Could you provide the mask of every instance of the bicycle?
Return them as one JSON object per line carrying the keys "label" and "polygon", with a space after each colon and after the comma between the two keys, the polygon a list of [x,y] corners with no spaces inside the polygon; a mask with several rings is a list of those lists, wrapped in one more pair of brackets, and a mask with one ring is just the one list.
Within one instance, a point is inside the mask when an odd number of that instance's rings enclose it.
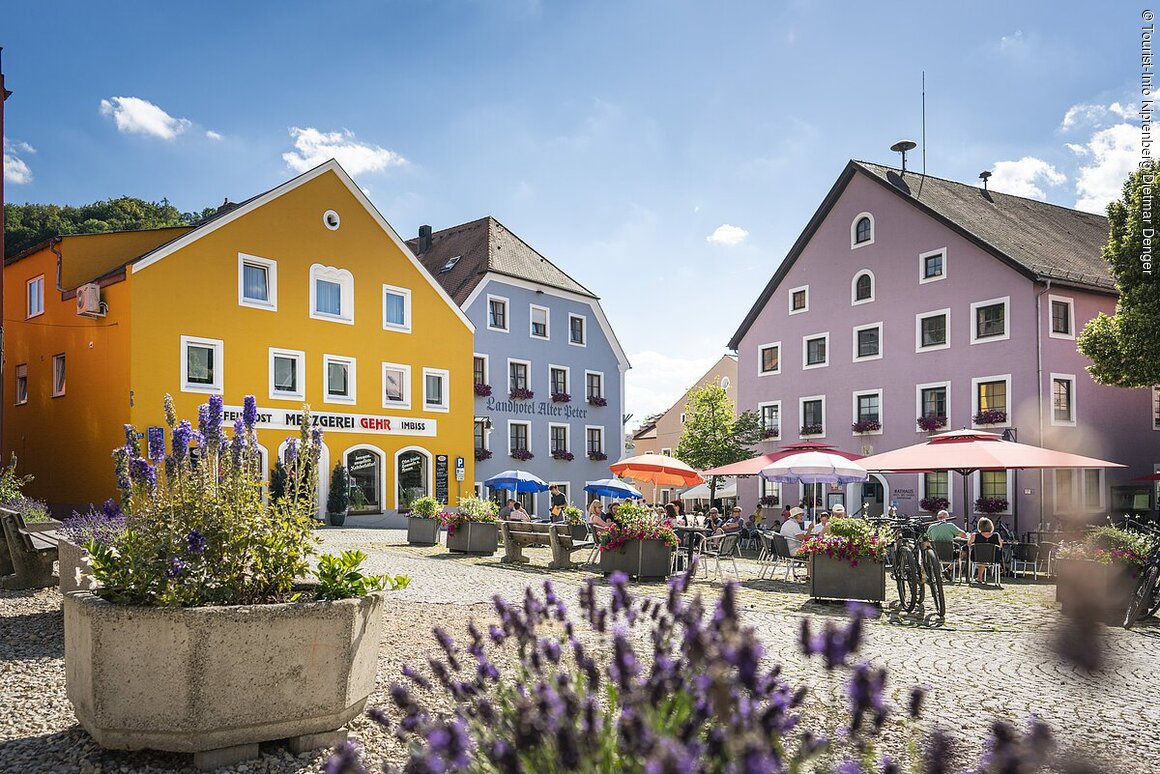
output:
{"label": "bicycle", "polygon": [[1139,621],[1156,614],[1160,607],[1160,528],[1150,524],[1129,520],[1134,527],[1150,534],[1153,541],[1151,553],[1140,575],[1125,612],[1123,627],[1128,630]]}
{"label": "bicycle", "polygon": [[929,520],[919,517],[896,517],[885,516],[873,521],[888,524],[896,530],[891,573],[898,590],[900,608],[909,613],[925,602],[926,588],[929,584],[932,599],[939,617],[944,618],[946,606],[941,565],[926,532]]}

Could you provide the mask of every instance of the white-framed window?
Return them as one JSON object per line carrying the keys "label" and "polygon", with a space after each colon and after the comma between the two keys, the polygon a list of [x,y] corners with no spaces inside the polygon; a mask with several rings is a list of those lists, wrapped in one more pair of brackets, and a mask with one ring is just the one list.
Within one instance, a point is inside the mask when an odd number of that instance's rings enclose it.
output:
{"label": "white-framed window", "polygon": [[488,294],[487,297],[487,330],[506,332],[510,331],[508,310],[509,308],[509,300],[504,297],[496,296]]}
{"label": "white-framed window", "polygon": [[605,430],[603,426],[585,426],[585,437],[586,441],[585,452],[587,456],[605,454],[604,439],[604,434]]}
{"label": "white-framed window", "polygon": [[1076,377],[1072,374],[1051,373],[1051,425],[1056,426],[1076,426]]}
{"label": "white-framed window", "polygon": [[347,357],[323,354],[323,400],[327,403],[356,403],[356,359]]}
{"label": "white-framed window", "polygon": [[484,490],[485,488],[481,482],[474,482],[473,487],[473,493],[475,497],[480,499],[484,499]]}
{"label": "white-framed window", "polygon": [[794,288],[791,288],[788,292],[788,312],[790,315],[808,312],[809,308],[809,285],[805,285]]}
{"label": "white-framed window", "polygon": [[565,394],[570,395],[570,369],[565,366],[550,365],[549,366],[549,390],[552,395]]}
{"label": "white-framed window", "polygon": [[1090,468],[1081,470],[1082,500],[1084,510],[1090,512],[1102,512],[1105,508],[1104,470],[1099,468]]}
{"label": "white-framed window", "polygon": [[769,481],[759,476],[761,481],[760,492],[760,498],[771,507],[782,505],[781,492],[781,484]]}
{"label": "white-framed window", "polygon": [[1049,327],[1048,329],[1050,338],[1073,340],[1076,338],[1074,312],[1074,300],[1071,298],[1048,294],[1048,301]]}
{"label": "white-framed window", "polygon": [[269,398],[274,399],[282,399],[305,400],[305,352],[292,350],[270,347],[269,351]]}
{"label": "white-framed window", "polygon": [[661,451],[661,455],[670,457],[672,456],[672,452],[671,448],[662,448]]}
{"label": "white-framed window", "polygon": [[950,309],[946,308],[915,314],[915,353],[946,349],[950,347]]}
{"label": "white-framed window", "polygon": [[828,366],[828,354],[829,332],[802,336],[802,369],[806,370]]}
{"label": "white-framed window", "polygon": [[851,242],[851,249],[863,247],[874,243],[875,239],[874,216],[868,212],[862,212],[855,216],[851,222],[850,230]]}
{"label": "white-framed window", "polygon": [[489,450],[489,443],[490,430],[486,419],[476,417],[474,423],[473,435],[474,437],[474,448],[478,450]]}
{"label": "white-framed window", "polygon": [[758,376],[765,376],[777,374],[781,373],[780,366],[780,351],[781,341],[760,345],[758,348]]}
{"label": "white-framed window", "polygon": [[799,434],[801,438],[812,437],[824,437],[826,433],[825,410],[826,395],[816,395],[814,396],[806,396],[799,398],[799,415],[800,425]]}
{"label": "white-framed window", "polygon": [[518,450],[525,451],[530,451],[530,439],[531,423],[527,421],[508,420],[508,438],[509,442],[508,451],[509,455],[513,452]]}
{"label": "white-framed window", "polygon": [[405,409],[410,408],[410,386],[411,366],[397,363],[382,362],[382,402],[383,408]]}
{"label": "white-framed window", "polygon": [[570,425],[565,423],[549,423],[548,427],[549,453],[566,452],[570,452]]}
{"label": "white-framed window", "polygon": [[38,316],[44,313],[44,275],[40,275],[27,281],[26,290],[26,318],[30,318]]}
{"label": "white-framed window", "polygon": [[1053,473],[1053,489],[1054,513],[1059,514],[1071,514],[1077,512],[1077,495],[1078,491],[1076,471],[1072,469],[1055,469]]}
{"label": "white-framed window", "polygon": [[604,381],[602,372],[591,371],[585,370],[585,379],[586,391],[585,395],[586,399],[599,398],[604,398],[604,388],[603,390]]}
{"label": "white-framed window", "polygon": [[530,304],[530,326],[529,333],[532,338],[550,340],[550,310],[546,307]]}
{"label": "white-framed window", "polygon": [[353,293],[354,279],[350,271],[320,264],[313,264],[310,269],[310,318],[337,322],[354,325]]}
{"label": "white-framed window", "polygon": [[449,410],[449,372],[444,369],[423,368],[424,397],[424,410],[445,412]]}
{"label": "white-framed window", "polygon": [[412,312],[411,289],[383,284],[383,328],[386,330],[411,333]]}
{"label": "white-framed window", "polygon": [[53,376],[51,397],[59,397],[65,395],[66,381],[66,356],[62,353],[53,356],[52,363],[52,372]]}
{"label": "white-framed window", "polygon": [[719,386],[724,390],[728,390],[731,384],[730,378],[727,376],[722,376],[719,382]]}
{"label": "white-framed window", "polygon": [[15,366],[15,405],[22,405],[28,403],[28,368],[27,364],[20,364]]}
{"label": "white-framed window", "polygon": [[222,340],[184,336],[180,336],[180,363],[181,391],[220,394],[223,390],[223,376],[224,364],[223,360],[224,344]]}
{"label": "white-framed window", "polygon": [[518,389],[525,390],[531,389],[530,372],[531,361],[517,360],[508,358],[509,384],[509,391],[513,391]]}
{"label": "white-framed window", "polygon": [[979,423],[974,423],[974,418],[985,411],[1000,411],[1006,416],[1005,421],[988,423],[992,426],[1010,427],[1012,422],[1011,409],[1011,374],[977,377],[972,379],[972,420],[975,427],[980,427]]}
{"label": "white-framed window", "polygon": [[489,355],[476,353],[473,356],[473,385],[489,385]]}
{"label": "white-framed window", "polygon": [[851,284],[851,305],[853,306],[873,302],[875,297],[875,278],[873,272],[868,269],[864,269],[856,273],[853,278]]}
{"label": "white-framed window", "polygon": [[1001,297],[971,304],[971,344],[983,343],[1010,339],[1009,321],[1009,297]]}
{"label": "white-framed window", "polygon": [[947,277],[947,251],[945,247],[922,253],[918,257],[919,284],[923,284],[943,280]]}
{"label": "white-framed window", "polygon": [[919,474],[919,499],[936,498],[946,499],[950,504],[954,504],[953,493],[953,482],[956,477],[952,477],[948,471],[936,471]]}
{"label": "white-framed window", "polygon": [[916,384],[916,432],[926,432],[917,426],[917,417],[943,417],[944,421],[942,427],[936,430],[943,430],[952,427],[950,413],[951,381]]}
{"label": "white-framed window", "polygon": [[757,407],[762,429],[762,439],[776,439],[781,438],[781,401],[758,403]]}
{"label": "white-framed window", "polygon": [[974,473],[974,484],[973,491],[977,493],[977,498],[1004,499],[1009,503],[1007,509],[999,513],[1011,514],[1011,505],[1013,500],[1011,490],[1011,478],[1006,470],[984,470]]}
{"label": "white-framed window", "polygon": [[1152,389],[1152,429],[1156,431],[1160,431],[1160,386],[1154,386]]}
{"label": "white-framed window", "polygon": [[853,362],[875,360],[883,358],[883,322],[878,322],[854,327],[852,334],[852,342],[853,346],[852,357]]}
{"label": "white-framed window", "polygon": [[276,261],[240,252],[238,252],[238,304],[243,306],[271,311],[277,311],[277,265]]}
{"label": "white-framed window", "polygon": [[883,415],[882,411],[883,393],[882,389],[857,391],[852,394],[853,423],[864,422],[877,422],[880,426],[875,430],[867,430],[864,434],[878,435],[882,434]]}
{"label": "white-framed window", "polygon": [[587,342],[586,327],[586,316],[570,313],[568,314],[569,323],[569,344],[576,346],[585,347]]}

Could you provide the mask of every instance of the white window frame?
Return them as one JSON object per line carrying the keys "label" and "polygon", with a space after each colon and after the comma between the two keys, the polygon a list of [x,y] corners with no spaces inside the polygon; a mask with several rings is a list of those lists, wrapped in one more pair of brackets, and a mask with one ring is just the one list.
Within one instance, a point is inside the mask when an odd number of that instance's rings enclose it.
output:
{"label": "white window frame", "polygon": [[[781,341],[777,341],[759,345],[757,349],[757,375],[761,377],[781,374],[781,366],[782,360],[780,355]],[[778,351],[777,366],[774,370],[766,371],[762,371],[763,359],[763,351],[775,347]]]}
{"label": "white window frame", "polygon": [[955,503],[954,494],[954,486],[955,480],[959,477],[952,471],[926,471],[918,474],[918,496],[920,501],[928,496],[925,486],[925,474],[941,472],[946,474],[947,478],[947,500],[951,504],[948,510],[952,510]]}
{"label": "white window frame", "polygon": [[[380,397],[383,409],[411,409],[411,365],[383,361],[381,365],[381,386]],[[401,371],[402,375],[401,381],[403,392],[403,401],[389,401],[386,396],[387,370]]]}
{"label": "white window frame", "polygon": [[[245,253],[238,252],[238,302],[239,306],[269,311],[277,311],[277,261]],[[262,301],[245,297],[245,282],[244,271],[247,264],[264,268],[266,272],[268,301]]]}
{"label": "white window frame", "polygon": [[[328,354],[324,354],[322,372],[322,394],[324,403],[345,404],[355,404],[357,399],[357,358]],[[348,378],[349,396],[332,396],[329,391],[329,367],[330,363],[339,363],[348,365]]]}
{"label": "white window frame", "polygon": [[[918,313],[915,316],[915,353],[938,351],[950,348],[951,344],[951,308],[945,308]],[[942,345],[922,346],[922,321],[935,316],[946,316],[946,340]]]}
{"label": "white window frame", "polygon": [[532,422],[525,420],[508,420],[507,435],[508,456],[514,451],[511,443],[512,437],[511,429],[513,425],[521,425],[526,427],[527,431],[526,435],[527,439],[527,445],[526,450],[532,452]]}
{"label": "white window frame", "polygon": [[548,363],[548,384],[549,400],[553,389],[552,370],[563,370],[565,378],[565,388],[564,392],[571,395],[570,367]]}
{"label": "white window frame", "polygon": [[482,438],[482,447],[475,447],[487,450],[491,450],[491,446],[490,437],[494,429],[490,425],[490,419],[485,417],[473,417],[473,445],[475,435],[474,431],[476,426],[481,426],[483,431]]}
{"label": "white window frame", "polygon": [[[1055,514],[1078,514],[1081,510],[1079,504],[1080,500],[1081,486],[1076,475],[1077,469],[1053,469],[1051,478],[1052,486],[1052,509]],[[1066,493],[1069,501],[1065,507],[1061,507],[1060,494],[1064,489],[1071,490]],[[1067,487],[1061,486],[1061,478],[1067,478]]]}
{"label": "white window frame", "polygon": [[512,389],[511,370],[512,364],[521,364],[525,367],[527,378],[527,389],[534,392],[533,381],[532,361],[513,358],[507,358],[507,367],[505,377],[505,393],[510,394]]}
{"label": "white window frame", "polygon": [[782,412],[782,400],[759,402],[757,405],[757,413],[763,434],[767,429],[764,424],[764,419],[763,408],[770,406],[776,407],[778,418],[778,434],[769,438],[764,438],[761,440],[767,440],[776,439],[780,441],[784,436],[784,416]]}
{"label": "white window frame", "polygon": [[[805,313],[809,311],[810,296],[809,291],[809,284],[789,289],[787,297],[787,306],[789,315],[793,315]],[[793,299],[796,292],[804,290],[805,296],[805,305],[800,309],[795,310],[793,307]]]}
{"label": "white window frame", "polygon": [[[948,268],[947,247],[937,249],[921,253],[918,255],[918,274],[919,284],[926,284],[947,279]],[[940,254],[942,255],[942,270],[941,274],[931,277],[925,277],[925,268],[926,258]]]}
{"label": "white window frame", "polygon": [[[973,302],[970,306],[970,345],[1009,340],[1011,332],[1010,297],[1006,296],[977,302]],[[1004,332],[999,335],[989,336],[981,338],[977,337],[977,310],[982,307],[992,306],[1002,304],[1004,308]]]}
{"label": "white window frame", "polygon": [[[876,288],[877,284],[875,275],[870,269],[862,269],[854,274],[851,283],[851,306],[855,306],[864,304],[871,303],[875,300]],[[858,280],[863,276],[869,276],[871,284],[871,292],[869,298],[861,300],[857,299],[857,286]]]}
{"label": "white window frame", "polygon": [[[852,362],[863,362],[882,359],[884,346],[884,323],[881,321],[878,322],[857,326],[852,329]],[[872,329],[877,329],[879,334],[878,343],[878,351],[876,355],[866,356],[859,356],[858,335],[860,331]]]}
{"label": "white window frame", "polygon": [[[45,314],[44,274],[41,274],[26,281],[26,319],[30,319]],[[39,308],[34,312],[32,301],[35,298]],[[34,286],[36,290],[36,296],[33,295]]]}
{"label": "white window frame", "polygon": [[584,425],[585,432],[584,439],[584,457],[587,458],[590,452],[588,448],[588,433],[593,430],[598,431],[600,438],[600,447],[599,451],[607,456],[605,427],[602,425]]}
{"label": "white window frame", "polygon": [[[268,352],[269,390],[269,398],[275,400],[305,400],[306,358],[304,351],[292,350],[274,347],[269,347]],[[276,389],[275,374],[275,358],[293,359],[297,361],[296,390],[292,392],[283,391]]]}
{"label": "white window frame", "polygon": [[473,353],[473,387],[474,385],[474,359],[478,358],[483,360],[483,370],[484,380],[483,384],[491,386],[490,375],[490,359],[489,355],[481,353]]}
{"label": "white window frame", "polygon": [[[1080,475],[1078,477],[1080,489],[1080,510],[1086,513],[1100,513],[1106,510],[1107,489],[1106,480],[1106,471],[1102,468],[1083,468],[1077,469]],[[1094,470],[1098,473],[1099,479],[1099,502],[1097,506],[1088,506],[1087,501],[1087,491],[1088,493],[1086,473],[1090,470]]]}
{"label": "white window frame", "polygon": [[[1008,502],[1008,508],[1004,511],[998,513],[1002,515],[1011,515],[1013,506],[1015,502],[1013,494],[1013,468],[1006,471],[1006,491],[1005,498]],[[975,471],[972,475],[972,489],[975,499],[982,497],[981,484],[981,476],[979,471]],[[970,513],[977,513],[974,509],[974,501],[969,502]],[[992,514],[980,514],[988,517]]]}
{"label": "white window frame", "polygon": [[51,398],[60,397],[66,395],[67,371],[67,363],[65,353],[60,353],[53,356],[52,361],[52,373]]}
{"label": "white window frame", "polygon": [[[852,219],[850,227],[850,241],[851,249],[856,249],[874,244],[876,239],[876,225],[874,217],[871,212],[860,212]],[[859,222],[863,217],[869,218],[870,224],[870,238],[866,241],[860,243],[856,241],[857,233],[857,226]]]}
{"label": "white window frame", "polygon": [[585,369],[584,394],[584,400],[586,403],[589,397],[588,392],[588,375],[597,375],[600,379],[600,393],[599,397],[607,399],[606,389],[606,383],[603,371],[594,371]]}
{"label": "white window frame", "polygon": [[[537,340],[546,341],[551,341],[551,310],[547,307],[534,304],[529,304],[529,337]],[[534,320],[536,311],[543,311],[545,320],[545,335],[539,336],[534,333]]]}
{"label": "white window frame", "polygon": [[[181,335],[180,340],[180,377],[181,391],[207,394],[222,394],[224,378],[224,340]],[[188,382],[188,367],[187,350],[189,346],[195,346],[213,349],[216,357],[212,385],[195,384]]]}
{"label": "white window frame", "polygon": [[[826,395],[822,395],[802,396],[798,398],[799,408],[798,435],[799,439],[812,438],[822,438],[826,437]],[[802,435],[800,431],[801,427],[805,425],[804,418],[804,403],[810,401],[816,401],[821,400],[822,431],[820,434]]]}
{"label": "white window frame", "polygon": [[[496,295],[488,294],[486,297],[487,300],[484,312],[485,316],[486,330],[509,333],[511,328],[511,306],[509,298]],[[491,305],[493,301],[503,303],[504,307],[505,327],[496,327],[491,324]]]}
{"label": "white window frame", "polygon": [[[382,314],[383,330],[405,333],[412,333],[412,293],[410,289],[383,283],[382,288]],[[388,294],[402,296],[404,305],[404,321],[401,325],[388,322],[387,317],[387,300]]]}
{"label": "white window frame", "polygon": [[[28,403],[28,364],[16,364],[14,371],[15,378],[14,391],[14,405],[23,405]],[[21,396],[20,386],[22,378],[24,383],[24,389],[23,396]]]}
{"label": "white window frame", "polygon": [[[831,352],[830,345],[830,332],[824,332],[804,335],[802,338],[802,371],[828,367]],[[825,343],[825,359],[822,363],[812,364],[808,364],[808,341],[819,339],[821,337]]]}
{"label": "white window frame", "polygon": [[[571,346],[582,347],[587,347],[587,316],[573,313],[568,313],[568,342]],[[572,322],[575,318],[581,320],[581,325],[583,340],[582,342],[577,342],[572,339]]]}
{"label": "white window frame", "polygon": [[559,423],[549,422],[547,431],[548,453],[550,457],[554,450],[552,447],[552,428],[565,428],[565,446],[564,451],[571,452],[572,448],[570,434],[570,429],[571,425],[568,423]]}
{"label": "white window frame", "polygon": [[[1076,393],[1077,381],[1075,374],[1051,373],[1048,386],[1048,399],[1049,421],[1052,426],[1076,427],[1077,423]],[[1054,395],[1054,383],[1058,380],[1070,382],[1069,401],[1070,399],[1070,420],[1059,420],[1055,418]]]}
{"label": "white window frame", "polygon": [[876,431],[870,431],[866,433],[851,433],[856,437],[862,435],[881,435],[885,426],[884,413],[883,390],[881,387],[876,389],[862,390],[856,390],[852,392],[852,423],[859,421],[858,408],[858,398],[861,396],[876,395],[878,399],[879,409],[879,413],[878,420],[880,425],[880,429]]}
{"label": "white window frame", "polygon": [[[1047,330],[1050,338],[1068,340],[1076,340],[1075,315],[1075,303],[1073,298],[1057,295],[1049,294],[1047,308]],[[1052,306],[1055,302],[1062,303],[1066,303],[1068,307],[1068,320],[1070,333],[1066,334],[1055,332],[1053,328],[1053,320],[1054,318]]]}
{"label": "white window frame", "polygon": [[661,449],[661,455],[671,457],[672,455],[672,449],[667,447]]}
{"label": "white window frame", "polygon": [[915,391],[915,415],[916,419],[915,430],[919,433],[926,433],[917,424],[917,418],[923,416],[923,406],[922,393],[924,389],[944,388],[946,397],[946,424],[942,430],[944,431],[953,427],[951,416],[951,381],[941,381],[939,382],[916,384]]}
{"label": "white window frame", "polygon": [[[309,295],[309,318],[351,325],[354,325],[354,279],[352,273],[348,270],[316,263],[310,267]],[[315,283],[319,280],[340,284],[340,309],[345,311],[337,315],[317,311],[317,288]]]}
{"label": "white window frame", "polygon": [[[450,375],[449,371],[445,369],[429,368],[424,367],[422,371],[423,377],[423,402],[422,407],[424,411],[437,412],[448,412],[450,400]],[[435,376],[441,378],[443,386],[441,403],[433,404],[428,404],[427,383],[428,376]]]}
{"label": "white window frame", "polygon": [[[972,404],[971,416],[973,428],[988,427],[1011,427],[1013,415],[1012,374],[1002,374],[989,376],[972,378],[972,394],[971,398]],[[974,423],[974,417],[979,413],[978,386],[982,383],[1005,381],[1007,401],[1006,411],[1007,419],[1005,423],[984,426]]]}

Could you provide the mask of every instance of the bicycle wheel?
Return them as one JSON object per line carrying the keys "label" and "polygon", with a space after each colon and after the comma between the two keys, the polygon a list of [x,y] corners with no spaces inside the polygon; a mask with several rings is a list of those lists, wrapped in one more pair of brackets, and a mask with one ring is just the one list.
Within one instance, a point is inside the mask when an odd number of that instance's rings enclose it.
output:
{"label": "bicycle wheel", "polygon": [[906,565],[904,555],[904,549],[896,546],[894,554],[892,569],[892,574],[896,582],[899,600],[899,609],[907,609],[907,588],[905,576],[905,569]]}
{"label": "bicycle wheel", "polygon": [[913,550],[906,550],[904,555],[906,583],[909,594],[906,607],[907,612],[912,612],[916,606],[922,603],[925,593],[919,573],[919,567],[917,559]]}
{"label": "bicycle wheel", "polygon": [[1141,613],[1149,609],[1153,592],[1160,574],[1160,566],[1152,563],[1138,582],[1132,596],[1125,614],[1123,625],[1125,629],[1130,629],[1139,620],[1143,617]]}
{"label": "bicycle wheel", "polygon": [[923,551],[923,569],[926,576],[926,580],[930,587],[932,600],[936,607],[937,613],[940,618],[945,617],[945,600],[941,567],[934,549],[928,548]]}

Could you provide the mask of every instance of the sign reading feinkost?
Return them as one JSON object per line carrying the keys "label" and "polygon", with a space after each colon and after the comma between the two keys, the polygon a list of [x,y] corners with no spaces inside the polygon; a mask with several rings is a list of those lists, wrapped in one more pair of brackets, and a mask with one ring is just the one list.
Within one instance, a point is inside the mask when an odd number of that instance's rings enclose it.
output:
{"label": "sign reading feinkost", "polygon": [[[340,432],[432,437],[436,435],[436,419],[412,418],[378,415],[350,414],[311,410],[312,426],[319,427],[328,432]],[[272,409],[258,407],[257,429],[298,429],[301,421],[301,412],[296,410]],[[229,425],[242,416],[242,406],[224,406],[223,424]]]}

